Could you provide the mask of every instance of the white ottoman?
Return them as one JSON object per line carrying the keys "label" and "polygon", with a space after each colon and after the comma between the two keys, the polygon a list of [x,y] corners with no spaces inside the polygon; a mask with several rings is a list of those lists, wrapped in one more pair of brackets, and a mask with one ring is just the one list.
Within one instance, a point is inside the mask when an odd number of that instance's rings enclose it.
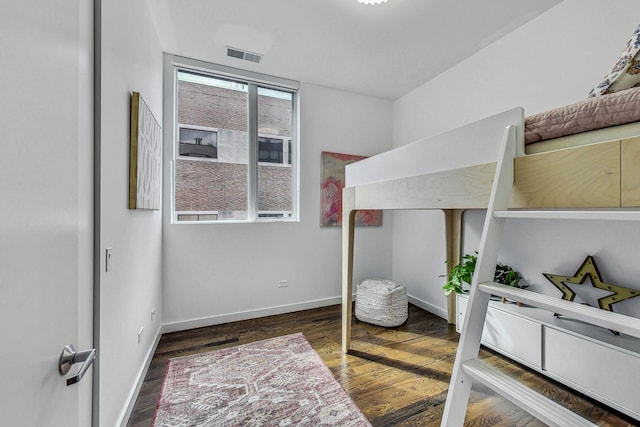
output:
{"label": "white ottoman", "polygon": [[397,282],[391,280],[379,279],[366,279],[357,285],[356,293],[355,316],[360,321],[386,327],[392,327],[401,325],[407,320],[408,314],[408,304],[406,290],[404,286]]}

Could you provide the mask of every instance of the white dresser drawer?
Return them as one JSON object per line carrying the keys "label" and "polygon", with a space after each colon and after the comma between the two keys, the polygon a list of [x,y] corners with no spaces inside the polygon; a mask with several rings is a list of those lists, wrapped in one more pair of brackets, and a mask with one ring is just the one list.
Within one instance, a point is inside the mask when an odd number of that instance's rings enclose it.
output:
{"label": "white dresser drawer", "polygon": [[[542,365],[542,327],[539,323],[517,315],[503,311],[494,306],[490,306],[486,318],[481,343],[504,354],[515,360],[537,369],[541,369]],[[462,328],[468,302],[467,297],[458,297],[458,328]]]}
{"label": "white dresser drawer", "polygon": [[640,359],[637,354],[632,354],[626,351],[602,344],[549,327],[544,327],[544,358],[543,369],[553,377],[607,404],[624,412],[636,414],[636,418],[640,416],[640,399],[638,395],[638,384],[640,384]]}

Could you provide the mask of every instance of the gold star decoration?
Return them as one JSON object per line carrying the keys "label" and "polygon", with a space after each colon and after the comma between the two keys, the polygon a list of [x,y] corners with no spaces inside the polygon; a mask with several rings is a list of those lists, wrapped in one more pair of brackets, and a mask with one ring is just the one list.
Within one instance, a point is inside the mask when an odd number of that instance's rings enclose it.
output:
{"label": "gold star decoration", "polygon": [[601,309],[613,312],[612,304],[614,304],[640,295],[640,291],[619,286],[603,282],[593,257],[589,254],[575,274],[571,277],[545,273],[542,274],[550,281],[563,293],[562,299],[570,301],[574,300],[576,293],[566,284],[575,284],[582,285],[588,276],[589,277],[593,287],[603,290],[611,292],[611,294],[598,299],[598,304]]}

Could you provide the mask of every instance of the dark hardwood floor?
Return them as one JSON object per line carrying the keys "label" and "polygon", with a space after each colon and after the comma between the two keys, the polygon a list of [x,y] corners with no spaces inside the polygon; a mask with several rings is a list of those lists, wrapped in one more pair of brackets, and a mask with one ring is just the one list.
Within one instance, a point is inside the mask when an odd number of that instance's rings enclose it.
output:
{"label": "dark hardwood floor", "polygon": [[[334,306],[166,334],[162,336],[129,421],[128,427],[151,427],[168,359],[298,332],[302,332],[338,380],[374,426],[439,426],[458,340],[454,327],[443,320],[410,304],[408,322],[397,328],[384,328],[354,321],[350,354],[344,355],[340,350],[341,323],[339,306]],[[488,350],[481,350],[482,357],[503,368],[526,384],[601,426],[629,426],[638,425],[634,421],[543,377]],[[474,385],[465,422],[466,426],[540,426],[544,425],[486,388]]]}

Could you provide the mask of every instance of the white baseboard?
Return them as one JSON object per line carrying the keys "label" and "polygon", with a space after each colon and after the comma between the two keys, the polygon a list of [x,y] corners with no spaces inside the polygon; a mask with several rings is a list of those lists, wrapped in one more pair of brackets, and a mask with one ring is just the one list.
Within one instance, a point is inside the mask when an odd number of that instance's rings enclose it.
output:
{"label": "white baseboard", "polygon": [[408,301],[413,304],[446,320],[449,319],[448,318],[446,309],[443,309],[430,303],[415,297],[408,295]]}
{"label": "white baseboard", "polygon": [[[332,305],[341,304],[342,300],[340,296],[298,303],[232,313],[182,321],[167,323],[163,324],[161,328],[161,333],[168,333],[209,326],[238,321],[252,319],[274,315],[287,313],[322,307]],[[408,295],[408,301],[413,304],[446,320],[448,315],[446,310],[418,298]],[[355,302],[355,294],[353,299]]]}
{"label": "white baseboard", "polygon": [[341,297],[332,297],[323,299],[259,309],[218,315],[207,317],[163,324],[160,332],[164,333],[174,332],[226,323],[263,317],[322,307],[332,305],[341,304]]}
{"label": "white baseboard", "polygon": [[150,347],[145,358],[145,361],[139,371],[133,388],[130,393],[127,401],[128,403],[124,409],[120,417],[120,422],[116,424],[122,427],[126,427],[133,410],[136,401],[143,384],[161,337],[162,333],[161,327],[158,328],[153,344]]}

